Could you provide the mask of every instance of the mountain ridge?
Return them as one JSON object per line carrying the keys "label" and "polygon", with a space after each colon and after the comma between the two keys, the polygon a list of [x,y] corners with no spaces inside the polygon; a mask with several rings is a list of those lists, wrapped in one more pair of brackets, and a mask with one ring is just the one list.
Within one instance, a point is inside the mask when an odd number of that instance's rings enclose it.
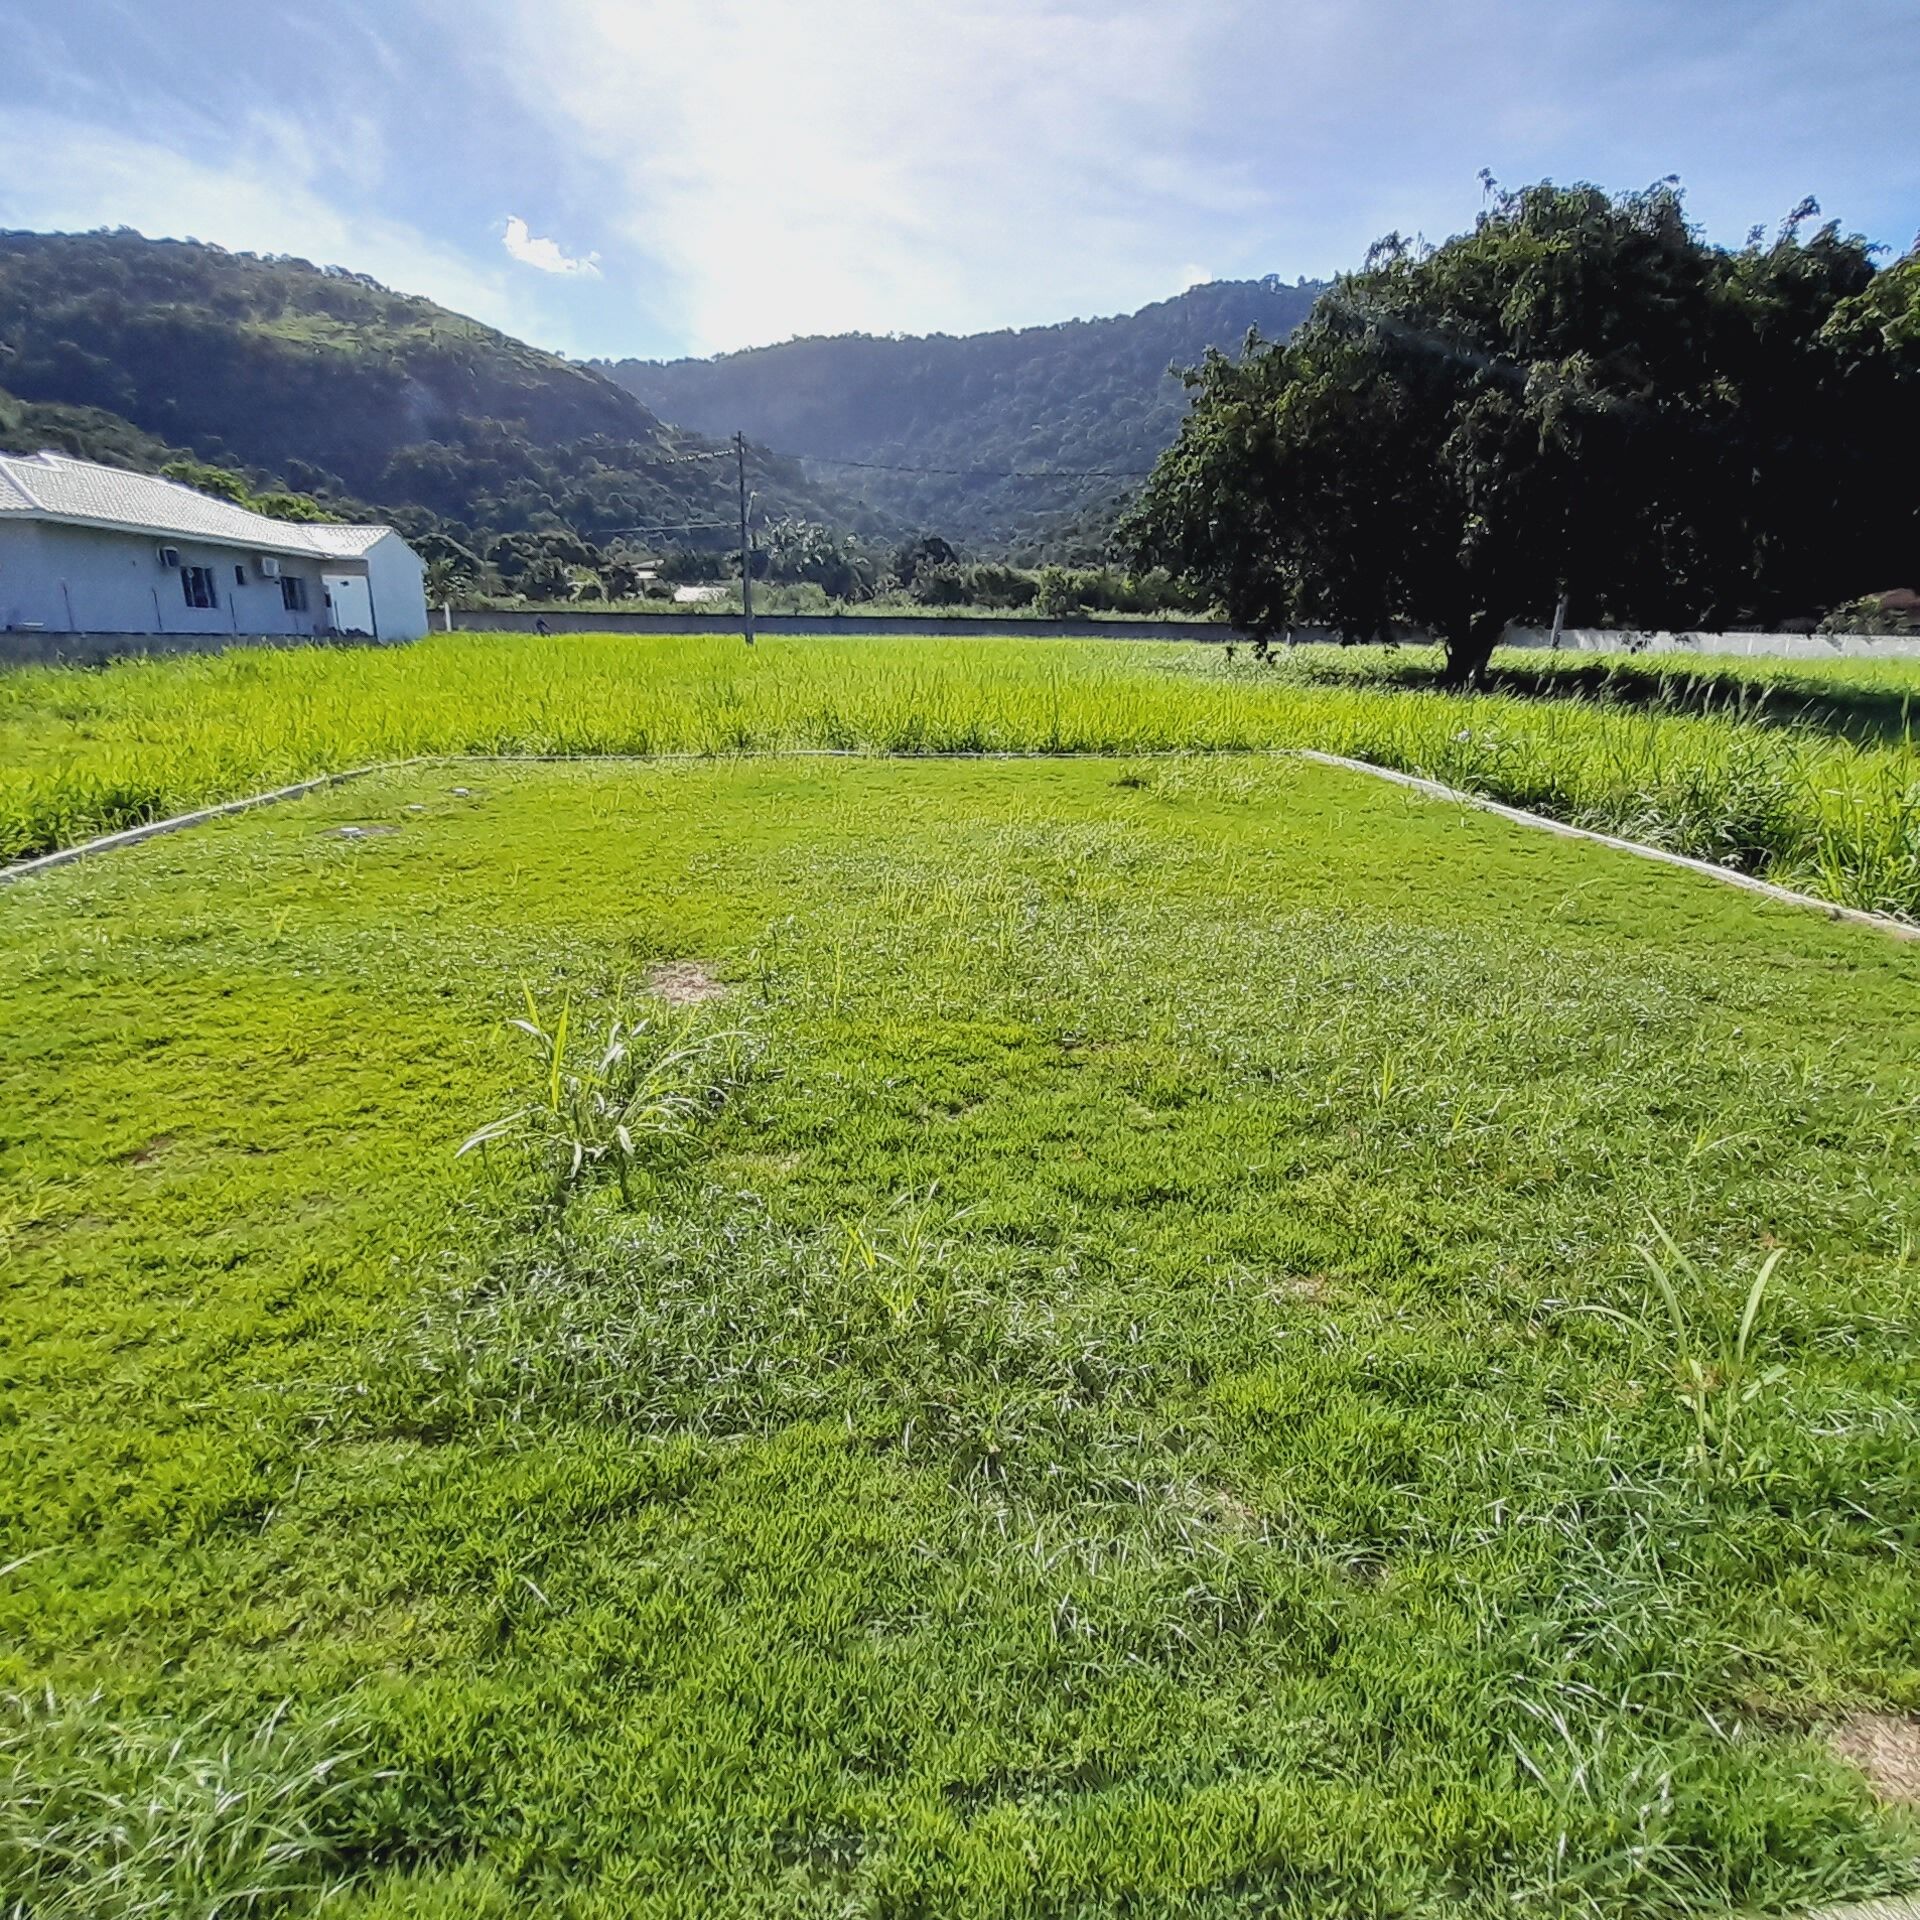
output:
{"label": "mountain ridge", "polygon": [[[1076,515],[1099,518],[1173,440],[1187,399],[1175,370],[1198,362],[1210,347],[1236,353],[1251,330],[1280,339],[1303,320],[1323,286],[1269,275],[1261,279],[1207,282],[1130,313],[970,334],[816,335],[709,357],[594,362],[650,408],[698,432],[742,431],[801,460],[816,478],[828,475],[875,508],[947,537],[1017,552],[1045,548]],[[942,469],[935,472],[889,472],[892,467]]]}
{"label": "mountain ridge", "polygon": [[[630,527],[725,519],[734,511],[734,470],[727,450],[666,422],[601,373],[362,275],[291,257],[234,252],[191,241],[154,240],[125,229],[87,234],[0,233],[0,391],[0,430],[20,437],[42,425],[71,450],[151,467],[159,450],[175,450],[326,501],[374,506],[415,538],[430,531],[476,547],[515,534],[610,542]],[[770,510],[890,530],[889,523],[807,480],[795,464],[753,447],[748,479]]]}
{"label": "mountain ridge", "polygon": [[42,444],[151,471],[178,459],[230,469],[256,492],[294,491],[350,518],[375,511],[415,540],[439,541],[477,579],[491,559],[514,577],[537,547],[553,567],[596,567],[612,550],[644,546],[730,547],[738,497],[727,435],[745,430],[758,520],[808,519],[879,544],[911,532],[937,533],[987,557],[1092,561],[1103,557],[1115,512],[1177,431],[1187,397],[1174,369],[1240,346],[1251,329],[1280,338],[1306,315],[1318,285],[1266,279],[1204,283],[1132,313],[972,334],[818,335],[704,360],[575,362],[350,270],[115,229],[77,235],[0,231],[0,441],[21,452]]}

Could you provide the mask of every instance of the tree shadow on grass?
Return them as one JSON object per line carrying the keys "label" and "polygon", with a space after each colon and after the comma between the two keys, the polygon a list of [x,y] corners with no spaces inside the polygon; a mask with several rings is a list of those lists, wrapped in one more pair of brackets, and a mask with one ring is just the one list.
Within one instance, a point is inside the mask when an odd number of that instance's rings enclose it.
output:
{"label": "tree shadow on grass", "polygon": [[[1793,660],[1692,661],[1669,654],[1638,659],[1542,655],[1534,658],[1510,649],[1496,655],[1485,690],[1530,699],[1571,701],[1676,714],[1729,714],[1761,725],[1810,728],[1866,745],[1891,745],[1914,739],[1920,727],[1920,671],[1911,686],[1858,684],[1795,674]],[[1320,648],[1273,652],[1274,663],[1294,676],[1317,684],[1367,685],[1394,690],[1455,691],[1444,686],[1440,651],[1426,645],[1389,649]]]}

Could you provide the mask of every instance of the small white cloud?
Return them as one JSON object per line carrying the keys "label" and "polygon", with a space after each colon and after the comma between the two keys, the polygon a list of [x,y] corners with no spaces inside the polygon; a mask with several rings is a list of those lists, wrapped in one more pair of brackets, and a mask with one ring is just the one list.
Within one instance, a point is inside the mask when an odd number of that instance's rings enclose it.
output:
{"label": "small white cloud", "polygon": [[1195,264],[1188,264],[1180,269],[1179,279],[1182,290],[1190,290],[1195,287],[1211,283],[1215,276],[1205,267]]}
{"label": "small white cloud", "polygon": [[599,277],[598,254],[575,257],[567,255],[555,241],[549,238],[534,236],[525,220],[516,215],[509,215],[506,221],[503,244],[509,255],[522,263],[549,274]]}
{"label": "small white cloud", "polygon": [[[939,8],[940,33],[902,33],[900,0],[645,0],[457,0],[461,24],[448,42],[548,130],[544,144],[597,183],[597,232],[647,261],[689,351],[708,352],[814,333],[969,330],[1128,310],[1167,295],[1174,247],[1223,265],[1279,226],[1267,180],[1211,111],[1207,91],[1217,63],[1236,60],[1249,0],[971,0]],[[1291,0],[1284,12],[1356,5],[1362,0]],[[554,45],[590,49],[587,58],[554,62]],[[717,77],[724,76],[728,112],[711,111]],[[454,19],[456,0],[414,0]]]}
{"label": "small white cloud", "polygon": [[229,248],[285,253],[370,273],[398,291],[421,294],[506,331],[552,342],[552,321],[522,295],[523,282],[496,263],[474,264],[410,224],[335,203],[328,190],[336,183],[320,174],[321,150],[300,124],[255,114],[233,140],[234,152],[205,160],[121,128],[26,107],[8,111],[8,131],[46,163],[31,173],[17,168],[0,173],[0,226],[70,231],[123,223],[153,236],[190,234]]}

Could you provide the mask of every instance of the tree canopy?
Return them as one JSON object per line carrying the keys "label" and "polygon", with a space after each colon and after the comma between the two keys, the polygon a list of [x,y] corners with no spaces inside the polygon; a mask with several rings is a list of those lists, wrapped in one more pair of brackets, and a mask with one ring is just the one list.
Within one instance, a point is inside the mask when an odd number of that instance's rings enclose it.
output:
{"label": "tree canopy", "polygon": [[1688,222],[1677,184],[1625,195],[1548,183],[1495,195],[1472,231],[1431,248],[1391,235],[1325,294],[1287,344],[1252,343],[1240,361],[1214,352],[1188,376],[1194,405],[1125,525],[1138,562],[1181,571],[1216,594],[1236,622],[1261,635],[1320,621],[1353,638],[1381,636],[1399,619],[1430,628],[1444,643],[1454,678],[1477,679],[1508,620],[1548,618],[1563,593],[1576,622],[1666,627],[1736,625],[1812,613],[1914,570],[1920,508],[1911,451],[1920,417],[1920,272],[1913,257],[1877,273],[1868,243],[1813,221],[1812,202],[1738,251],[1711,247]]}

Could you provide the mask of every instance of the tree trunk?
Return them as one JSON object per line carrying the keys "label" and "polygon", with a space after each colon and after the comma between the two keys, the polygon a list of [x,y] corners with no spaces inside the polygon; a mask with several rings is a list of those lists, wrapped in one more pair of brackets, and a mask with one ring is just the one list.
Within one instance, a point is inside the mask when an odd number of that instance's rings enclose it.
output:
{"label": "tree trunk", "polygon": [[1505,627],[1505,621],[1479,614],[1448,628],[1442,638],[1446,654],[1445,686],[1455,690],[1478,689],[1484,686],[1491,654]]}

